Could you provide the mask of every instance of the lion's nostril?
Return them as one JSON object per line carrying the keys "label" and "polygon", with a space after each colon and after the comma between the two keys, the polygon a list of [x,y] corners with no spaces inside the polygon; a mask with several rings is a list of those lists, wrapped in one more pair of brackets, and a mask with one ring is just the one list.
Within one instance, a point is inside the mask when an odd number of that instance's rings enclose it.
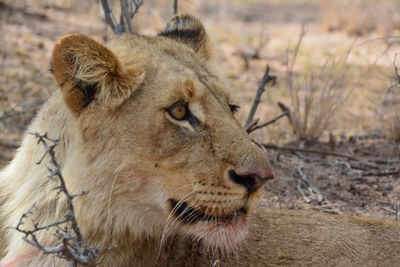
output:
{"label": "lion's nostril", "polygon": [[266,180],[272,179],[273,175],[272,174],[264,178],[261,178],[255,175],[245,175],[245,176],[237,174],[234,170],[230,170],[229,169],[228,174],[231,180],[235,183],[243,186],[248,190],[249,194],[253,193],[254,192],[263,185],[268,181]]}
{"label": "lion's nostril", "polygon": [[265,179],[271,180],[269,179],[274,179],[274,175],[271,171],[271,173],[268,173],[265,177]]}

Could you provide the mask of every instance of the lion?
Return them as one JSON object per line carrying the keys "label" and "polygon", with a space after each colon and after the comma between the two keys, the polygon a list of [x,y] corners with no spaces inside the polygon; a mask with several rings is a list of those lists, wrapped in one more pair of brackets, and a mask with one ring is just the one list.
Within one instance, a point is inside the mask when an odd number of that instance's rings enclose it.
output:
{"label": "lion", "polygon": [[[258,205],[266,184],[273,176],[266,153],[255,144],[234,116],[237,107],[229,96],[226,83],[219,76],[213,61],[212,49],[203,25],[191,15],[177,15],[170,20],[163,31],[156,36],[124,35],[104,45],[82,34],[71,34],[60,39],[52,54],[51,69],[60,89],[51,96],[38,113],[27,131],[43,133],[60,140],[55,152],[69,191],[76,193],[86,190],[87,194],[74,199],[75,213],[85,243],[101,248],[101,266],[369,266],[398,266],[400,262],[400,224],[393,220],[338,216],[311,211],[272,209]],[[35,202],[35,208],[28,218],[42,226],[61,219],[65,213],[66,199],[54,191],[57,182],[48,179],[48,170],[45,164],[35,164],[44,155],[34,136],[25,133],[21,146],[12,162],[0,172],[0,188],[3,201],[1,216],[4,226],[14,227]],[[0,265],[9,267],[28,266],[65,266],[66,262],[52,255],[45,254],[23,241],[21,233],[9,228],[1,241],[6,244],[5,254]],[[38,234],[38,241],[49,246],[56,241],[51,229]]]}

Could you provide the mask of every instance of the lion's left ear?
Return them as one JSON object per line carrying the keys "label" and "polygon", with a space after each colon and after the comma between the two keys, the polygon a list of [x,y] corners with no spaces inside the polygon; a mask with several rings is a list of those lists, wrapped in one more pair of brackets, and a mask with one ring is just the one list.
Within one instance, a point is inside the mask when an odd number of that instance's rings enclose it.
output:
{"label": "lion's left ear", "polygon": [[98,105],[102,106],[115,107],[119,105],[129,97],[132,93],[142,82],[144,78],[144,72],[139,66],[133,67],[126,67],[111,50],[92,39],[82,34],[72,34],[61,38],[60,42],[54,48],[52,60],[52,71],[58,84],[60,85],[65,103],[74,113],[78,113],[91,103],[94,102]]}
{"label": "lion's left ear", "polygon": [[211,51],[209,42],[207,34],[201,22],[196,18],[190,15],[176,15],[168,22],[165,28],[159,35],[171,38],[183,43],[194,49],[197,52],[207,59],[211,58]]}

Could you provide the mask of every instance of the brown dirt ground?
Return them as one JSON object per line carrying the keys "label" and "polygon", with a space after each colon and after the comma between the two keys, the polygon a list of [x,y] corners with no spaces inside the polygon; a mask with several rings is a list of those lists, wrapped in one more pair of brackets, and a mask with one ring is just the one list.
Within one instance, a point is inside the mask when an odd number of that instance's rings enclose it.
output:
{"label": "brown dirt ground", "polygon": [[[278,149],[269,149],[270,159],[277,178],[267,184],[266,191],[265,204],[276,207],[296,209],[315,209],[327,212],[352,215],[359,215],[396,218],[396,204],[400,202],[400,145],[380,139],[349,141],[349,137],[341,136],[334,142],[325,142],[291,143],[284,146],[333,152],[349,155],[353,158],[338,156],[326,156],[320,153],[291,152]],[[47,66],[52,48],[57,39],[64,34],[77,31],[88,34],[100,40],[106,40],[112,35],[99,20],[97,11],[90,4],[86,7],[82,3],[78,8],[44,4],[29,4],[27,0],[17,4],[12,1],[0,1],[0,68],[0,166],[6,164],[12,157],[15,150],[19,145],[22,133],[40,106],[57,87],[48,71]],[[282,23],[297,23],[301,21],[317,21],[318,7],[308,4],[301,5],[298,14],[304,14],[295,16],[290,11],[289,6],[283,5],[275,8],[275,12],[267,16],[258,10],[272,10],[270,6],[263,6],[259,3],[250,5],[247,9],[235,8],[235,16],[246,26],[247,22],[257,20],[267,23],[271,21]],[[254,65],[261,66],[252,72],[228,76],[230,80],[240,85],[255,88],[266,61],[274,61],[274,58],[267,57],[262,61]],[[241,59],[233,49],[225,49],[219,57],[226,69],[241,63]],[[254,92],[241,92],[240,103],[247,110]],[[169,16],[165,8],[160,10],[160,23]],[[143,19],[141,29],[145,32],[153,32],[145,28],[151,23]],[[154,15],[152,9],[148,8],[142,13]],[[209,8],[209,14],[216,9]],[[285,118],[279,123],[287,123]],[[397,174],[384,174],[397,171]],[[303,175],[299,174],[299,167]]]}

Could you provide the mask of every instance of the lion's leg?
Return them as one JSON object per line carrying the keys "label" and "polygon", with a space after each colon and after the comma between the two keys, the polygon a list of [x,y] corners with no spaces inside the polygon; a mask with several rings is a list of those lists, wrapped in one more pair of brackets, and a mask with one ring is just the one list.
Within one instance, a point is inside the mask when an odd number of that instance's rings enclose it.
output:
{"label": "lion's leg", "polygon": [[9,258],[6,256],[0,263],[0,267],[24,267],[28,265],[36,258],[39,258],[42,254],[42,252],[38,249],[33,247],[28,249],[27,248],[26,252],[20,254],[16,256]]}

